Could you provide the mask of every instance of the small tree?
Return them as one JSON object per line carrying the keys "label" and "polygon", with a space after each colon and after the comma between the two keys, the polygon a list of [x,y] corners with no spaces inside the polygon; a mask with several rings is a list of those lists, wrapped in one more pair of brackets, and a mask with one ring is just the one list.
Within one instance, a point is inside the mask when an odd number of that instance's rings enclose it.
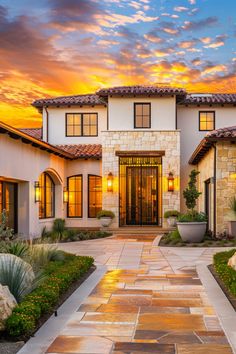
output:
{"label": "small tree", "polygon": [[192,170],[189,176],[189,178],[188,187],[183,191],[183,195],[185,199],[185,203],[187,207],[191,212],[192,216],[194,214],[194,210],[196,206],[197,202],[197,200],[201,194],[198,190],[196,185],[197,183],[197,177],[200,172],[199,172],[194,169],[195,170]]}

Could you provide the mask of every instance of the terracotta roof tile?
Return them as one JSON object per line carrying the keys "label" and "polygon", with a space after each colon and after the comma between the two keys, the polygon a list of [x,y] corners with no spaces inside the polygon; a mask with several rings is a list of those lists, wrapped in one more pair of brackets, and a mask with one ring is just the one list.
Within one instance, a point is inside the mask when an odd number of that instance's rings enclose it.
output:
{"label": "terracotta roof tile", "polygon": [[106,88],[101,89],[97,91],[97,95],[104,97],[108,96],[109,95],[171,95],[185,95],[186,91],[185,90],[181,88],[163,87],[153,86],[138,85],[134,86],[125,86]]}
{"label": "terracotta roof tile", "polygon": [[53,106],[74,105],[102,105],[107,104],[98,95],[94,94],[88,94],[84,95],[81,95],[65,96],[50,98],[35,100],[32,104],[33,106],[37,108],[41,108],[44,106]]}
{"label": "terracotta roof tile", "polygon": [[75,158],[95,158],[100,159],[102,156],[102,145],[98,144],[78,144],[74,145],[56,145],[56,147],[60,149],[73,155],[74,155]]}
{"label": "terracotta roof tile", "polygon": [[214,130],[209,132],[206,136],[206,138],[215,138],[219,139],[224,138],[222,139],[229,138],[236,138],[236,126],[230,126],[232,127],[219,128],[221,129]]}
{"label": "terracotta roof tile", "polygon": [[178,103],[182,104],[235,104],[236,102],[236,94],[188,94],[183,100]]}
{"label": "terracotta roof tile", "polygon": [[236,126],[230,126],[232,127],[219,128],[221,129],[214,130],[208,133],[201,141],[193,153],[189,161],[189,163],[194,165],[198,164],[207,152],[213,146],[214,142],[224,140],[232,141],[232,140],[236,141]]}
{"label": "terracotta roof tile", "polygon": [[42,128],[26,128],[22,129],[18,129],[24,133],[29,135],[39,140],[42,140]]}

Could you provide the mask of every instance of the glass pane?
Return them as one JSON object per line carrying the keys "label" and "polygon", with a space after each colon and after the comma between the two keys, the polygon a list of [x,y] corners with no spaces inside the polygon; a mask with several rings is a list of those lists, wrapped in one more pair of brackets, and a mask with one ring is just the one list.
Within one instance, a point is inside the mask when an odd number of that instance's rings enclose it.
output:
{"label": "glass pane", "polygon": [[150,113],[150,105],[148,104],[144,104],[143,107],[143,115],[149,115]]}
{"label": "glass pane", "polygon": [[92,125],[96,125],[97,123],[97,115],[95,114],[90,114],[90,124]]}
{"label": "glass pane", "polygon": [[89,125],[90,123],[90,114],[83,114],[83,125]]}
{"label": "glass pane", "polygon": [[73,176],[68,179],[69,200],[68,203],[68,216],[71,217],[81,217],[82,215],[82,176]]}
{"label": "glass pane", "polygon": [[71,125],[72,126],[67,126],[67,136],[73,136],[74,135],[73,130],[73,126]]}
{"label": "glass pane", "polygon": [[142,115],[142,104],[136,104],[135,107],[135,115]]}
{"label": "glass pane", "polygon": [[81,114],[74,114],[74,125],[81,125]]}
{"label": "glass pane", "polygon": [[90,129],[90,135],[92,136],[96,136],[97,134],[97,127],[95,126],[91,126]]}
{"label": "glass pane", "polygon": [[87,125],[83,127],[83,135],[85,136],[89,136],[90,134],[90,127]]}
{"label": "glass pane", "polygon": [[142,128],[142,116],[136,116],[136,120],[135,124],[136,122],[135,126],[138,128]]}
{"label": "glass pane", "polygon": [[73,114],[67,114],[67,125],[73,125]]}
{"label": "glass pane", "polygon": [[200,122],[200,130],[207,130],[207,123],[203,121],[204,122]]}
{"label": "glass pane", "polygon": [[79,135],[80,137],[81,133],[81,126],[80,125],[78,126],[74,126],[74,134],[75,136]]}
{"label": "glass pane", "polygon": [[143,116],[143,126],[144,128],[148,128],[150,125],[149,120],[149,116]]}

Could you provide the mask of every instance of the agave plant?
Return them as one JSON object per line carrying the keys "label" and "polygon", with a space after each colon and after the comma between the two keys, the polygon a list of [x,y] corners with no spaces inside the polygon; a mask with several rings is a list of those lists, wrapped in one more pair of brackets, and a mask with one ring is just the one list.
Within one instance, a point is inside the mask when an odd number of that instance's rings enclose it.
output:
{"label": "agave plant", "polygon": [[26,262],[20,258],[16,256],[9,254],[0,254],[0,283],[7,286],[15,298],[18,303],[23,299],[23,297],[29,293],[43,281],[46,277],[40,272],[34,273],[31,265]]}
{"label": "agave plant", "polygon": [[26,242],[20,241],[11,241],[13,242],[5,243],[5,248],[4,253],[7,253],[12,254],[23,259],[26,259],[29,252],[29,246]]}

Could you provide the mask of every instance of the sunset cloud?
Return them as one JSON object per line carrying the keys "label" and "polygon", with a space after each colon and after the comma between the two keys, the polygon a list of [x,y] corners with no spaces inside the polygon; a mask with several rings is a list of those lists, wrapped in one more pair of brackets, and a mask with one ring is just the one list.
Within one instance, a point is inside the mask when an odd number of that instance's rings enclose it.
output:
{"label": "sunset cloud", "polygon": [[[99,87],[129,84],[146,84],[165,83],[182,86],[191,91],[213,91],[217,90],[236,91],[236,75],[235,26],[228,20],[236,10],[236,5],[233,1],[230,7],[224,7],[221,16],[209,2],[209,9],[207,14],[204,0],[175,1],[173,7],[173,2],[160,0],[103,0],[46,0],[41,2],[17,1],[4,0],[5,6],[0,6],[0,119],[16,126],[41,126],[41,117],[30,104],[35,99],[44,97],[92,92],[96,91]],[[227,27],[227,33],[218,32]]]}

